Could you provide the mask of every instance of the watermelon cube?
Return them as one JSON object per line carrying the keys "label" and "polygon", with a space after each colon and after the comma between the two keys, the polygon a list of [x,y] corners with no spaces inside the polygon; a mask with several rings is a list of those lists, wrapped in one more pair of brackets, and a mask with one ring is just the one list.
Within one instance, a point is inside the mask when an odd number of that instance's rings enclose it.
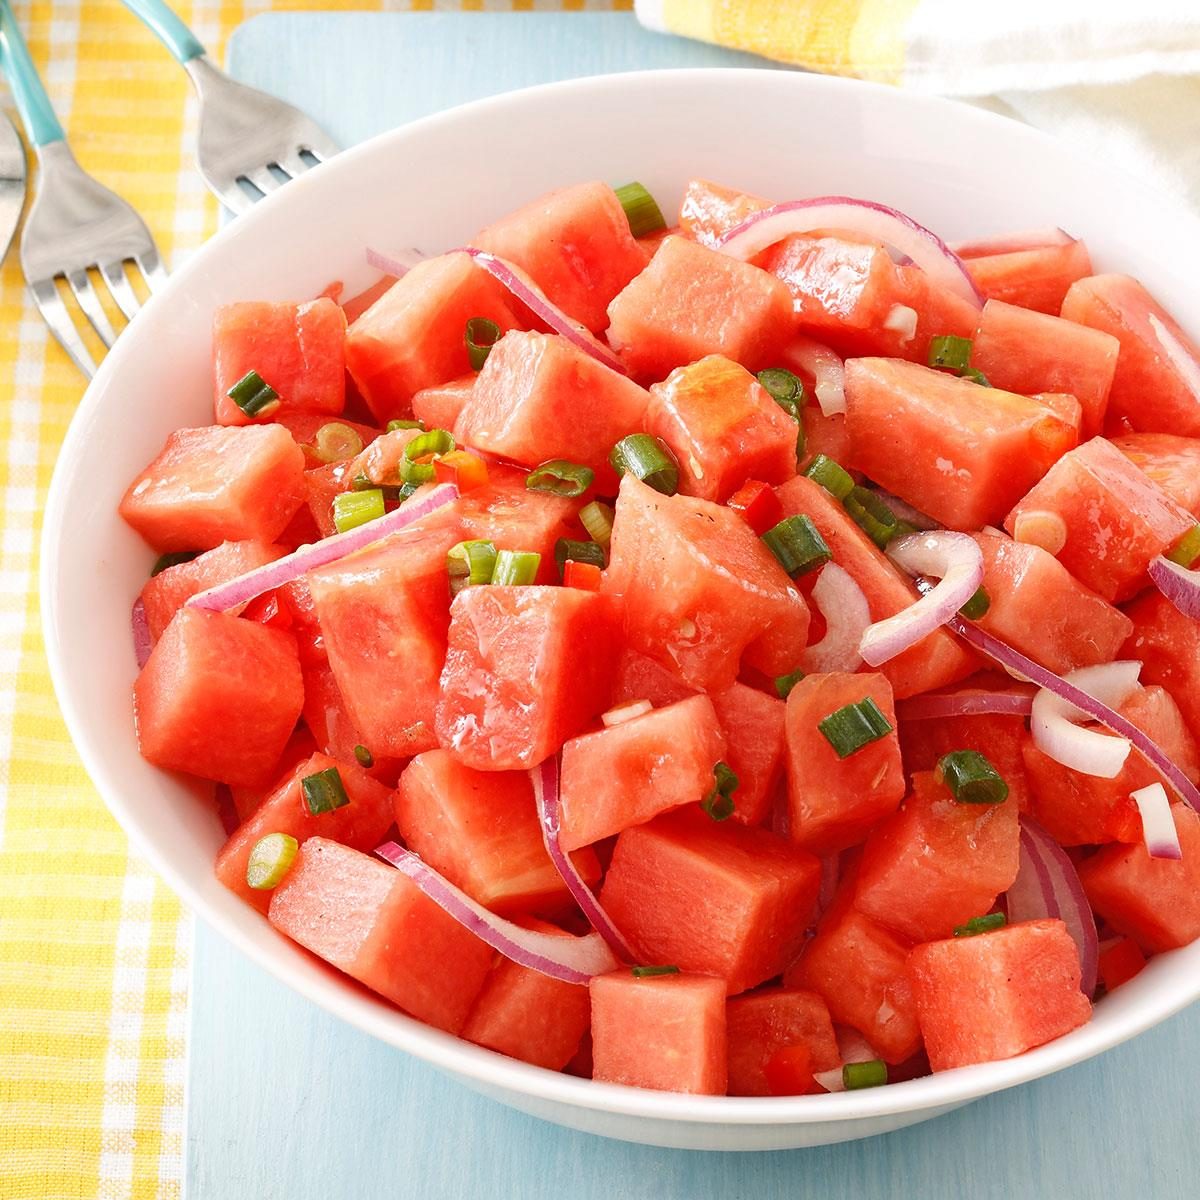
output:
{"label": "watermelon cube", "polygon": [[[337,761],[318,751],[295,766],[287,777],[278,783],[250,818],[238,827],[218,853],[214,871],[221,883],[266,914],[271,896],[270,891],[251,888],[247,882],[247,867],[254,847],[260,839],[272,833],[286,833],[302,843],[316,835],[368,852],[379,845],[392,822],[391,792],[353,762]],[[315,816],[310,812],[302,792],[302,779],[329,770],[337,770],[350,803]]]}
{"label": "watermelon cube", "polygon": [[348,760],[354,757],[355,746],[366,744],[366,739],[350,716],[323,648],[318,656],[301,656],[301,661],[305,695],[302,715],[319,749],[337,759]]}
{"label": "watermelon cube", "polygon": [[1082,583],[1111,603],[1127,599],[1145,587],[1148,562],[1169,548],[1193,526],[1195,520],[1107,440],[1097,437],[1064,455],[1015,506],[1003,523],[1011,534],[1022,513],[1051,512],[1062,518],[1067,538],[1056,557]]}
{"label": "watermelon cube", "polygon": [[775,977],[794,959],[803,941],[819,885],[820,864],[815,857],[767,830],[714,821],[701,811],[684,809],[661,815],[652,822],[625,830],[618,838],[601,894],[602,904],[644,962],[679,965],[683,970],[722,976],[731,995]]}
{"label": "watermelon cube", "polygon": [[1144,951],[1156,953],[1184,946],[1200,938],[1200,815],[1183,802],[1176,802],[1171,809],[1182,852],[1181,860],[1151,858],[1143,844],[1107,846],[1081,864],[1078,873],[1094,911],[1120,932],[1132,937]]}
{"label": "watermelon cube", "polygon": [[226,541],[257,540],[271,542],[283,531],[303,501],[304,454],[285,428],[275,425],[245,427],[211,427],[178,430],[169,435],[162,453],[135,478],[120,503],[121,516],[159,552],[209,550]]}
{"label": "watermelon cube", "polygon": [[[554,1071],[562,1070],[574,1057],[590,1024],[590,1000],[588,988],[556,979],[499,956],[459,1034],[464,1039],[506,1055]],[[520,923],[539,932],[571,936],[545,921],[528,918]]]}
{"label": "watermelon cube", "polygon": [[241,786],[228,788],[239,826],[249,820],[275,790],[290,777],[297,766],[311,757],[318,749],[310,732],[305,725],[299,724],[293,732],[271,772],[271,783],[267,785]]}
{"label": "watermelon cube", "polygon": [[[883,620],[912,605],[917,595],[911,582],[864,533],[835,498],[809,478],[800,475],[775,491],[786,515],[808,515],[832,551],[834,561],[846,570],[865,593],[872,621]],[[955,681],[969,675],[975,667],[975,660],[949,632],[940,629],[881,666],[880,672],[888,679],[897,698],[908,697]]]}
{"label": "watermelon cube", "polygon": [[784,768],[785,740],[785,705],[784,701],[736,681],[729,689],[712,695],[711,699],[726,743],[725,761],[738,777],[738,785],[734,797],[735,807],[732,819],[747,825],[761,825],[769,814]]}
{"label": "watermelon cube", "polygon": [[609,706],[613,665],[618,638],[619,608],[610,597],[578,589],[535,585],[520,587],[489,586],[464,589],[454,600],[436,720],[439,742],[462,762],[479,770],[525,770],[544,760]]}
{"label": "watermelon cube", "polygon": [[1110,334],[1054,316],[990,299],[980,315],[971,353],[971,365],[983,373],[993,387],[1025,395],[1048,392],[1073,394],[1083,409],[1082,435],[1088,439],[1101,431],[1121,344]]}
{"label": "watermelon cube", "polygon": [[714,766],[725,754],[725,741],[713,703],[707,696],[698,695],[567,741],[562,750],[561,785],[561,843],[568,851],[587,846],[678,806],[700,803],[714,788]]}
{"label": "watermelon cube", "polygon": [[728,1056],[728,1094],[738,1096],[764,1096],[773,1094],[765,1067],[779,1051],[802,1045],[809,1053],[809,1063],[813,1072],[827,1071],[840,1066],[841,1058],[829,1011],[823,999],[813,992],[783,988],[770,988],[727,1000],[726,1009]]}
{"label": "watermelon cube", "polygon": [[649,397],[644,389],[560,336],[514,330],[493,347],[454,426],[455,438],[480,450],[529,467],[558,458],[580,463],[611,479],[608,455],[616,441],[640,429]]}
{"label": "watermelon cube", "polygon": [[705,245],[714,247],[722,236],[740,224],[751,215],[770,206],[770,201],[701,179],[692,179],[687,185],[679,216],[679,234]]}
{"label": "watermelon cube", "polygon": [[1058,315],[1071,285],[1092,273],[1090,257],[1084,241],[1072,239],[1061,245],[1014,247],[996,251],[981,245],[982,254],[968,247],[956,248],[975,284],[987,298],[1048,314]]}
{"label": "watermelon cube", "polygon": [[791,298],[784,284],[767,272],[680,236],[667,237],[649,264],[609,305],[609,339],[635,375],[663,380],[672,369],[711,354],[723,355],[754,371],[770,365],[794,329]]}
{"label": "watermelon cube", "polygon": [[628,970],[594,977],[590,982],[593,1079],[612,1083],[692,1094],[725,1095],[727,1082],[725,990],[721,980],[702,975],[674,974],[637,978]]}
{"label": "watermelon cube", "polygon": [[1200,518],[1200,437],[1182,437],[1167,433],[1139,433],[1135,432],[1111,439],[1113,444],[1143,471],[1176,503],[1195,517]]}
{"label": "watermelon cube", "polygon": [[478,374],[473,372],[445,383],[422,389],[414,394],[411,403],[414,417],[424,422],[428,429],[440,428],[452,430],[460,414],[471,396]]}
{"label": "watermelon cube", "polygon": [[1076,442],[1073,428],[1042,403],[912,363],[892,359],[862,358],[848,361],[845,369],[846,425],[852,447],[851,464],[923,512],[952,528],[970,530],[999,522],[1010,508]]}
{"label": "watermelon cube", "polygon": [[902,810],[880,823],[867,839],[858,871],[854,905],[861,912],[916,942],[949,936],[955,927],[989,911],[998,896],[1009,888],[1016,878],[1019,854],[1018,806],[1011,800],[989,805],[957,803],[934,773],[917,772],[912,775],[911,791]]}
{"label": "watermelon cube", "polygon": [[[303,411],[339,415],[345,406],[345,368],[344,345],[347,321],[341,307],[325,297],[303,303],[243,301],[218,307],[213,318],[213,362],[215,419],[218,425],[243,425],[277,418],[283,411]],[[252,370],[279,395],[279,408],[261,417],[249,418],[226,393]]]}
{"label": "watermelon cube", "polygon": [[807,605],[778,562],[745,522],[731,509],[698,498],[662,495],[627,474],[619,491],[604,590],[624,597],[625,631],[629,646],[669,667],[690,687],[711,691],[722,690],[734,683],[744,649],[773,627],[783,626],[802,648],[807,630]]}
{"label": "watermelon cube", "polygon": [[797,424],[746,369],[728,359],[714,355],[675,370],[664,382],[652,385],[644,427],[668,446],[679,463],[681,492],[722,503],[751,477],[772,484],[782,483],[796,473]]}
{"label": "watermelon cube", "polygon": [[[850,448],[844,414],[838,412],[827,417],[823,414],[818,404],[808,403],[802,411],[802,419],[805,435],[805,451],[800,462],[800,469],[805,469],[819,453],[840,463],[849,462]],[[805,385],[811,388],[811,381],[807,381]]]}
{"label": "watermelon cube", "polygon": [[986,613],[976,622],[984,629],[1056,673],[1113,660],[1132,628],[1130,619],[1076,579],[1055,557],[1039,546],[1017,542],[1001,534],[975,534],[984,558],[984,586],[990,602]]}
{"label": "watermelon cube", "polygon": [[[1200,437],[1200,400],[1194,380],[1200,368],[1200,352],[1164,307],[1137,281],[1129,276],[1109,274],[1081,279],[1072,285],[1062,304],[1062,317],[1111,334],[1120,342],[1120,354],[1110,395],[1109,412],[1115,417],[1123,418],[1136,430]],[[1177,348],[1187,365],[1182,369],[1170,358],[1167,347]]]}
{"label": "watermelon cube", "polygon": [[1163,594],[1152,590],[1136,600],[1126,610],[1133,622],[1133,630],[1119,657],[1140,660],[1143,664],[1140,678],[1146,684],[1159,684],[1171,694],[1194,738],[1200,740],[1200,623],[1184,615]]}
{"label": "watermelon cube", "polygon": [[503,330],[515,328],[520,324],[509,306],[507,291],[464,253],[456,252],[424,260],[402,277],[350,326],[345,339],[346,366],[362,397],[379,423],[409,414],[414,393],[463,377],[470,369],[465,340],[465,323],[473,317],[489,318]]}
{"label": "watermelon cube", "polygon": [[[818,854],[827,854],[861,843],[877,822],[896,811],[906,791],[891,685],[881,673],[856,673],[809,674],[793,687],[787,698],[785,728],[788,784],[789,837],[798,844]],[[840,709],[872,699],[891,727],[891,731],[841,759],[818,725]]]}
{"label": "watermelon cube", "polygon": [[612,702],[616,705],[646,700],[654,707],[664,707],[694,694],[695,690],[683,683],[676,674],[653,658],[626,647],[621,652],[615,667]]}
{"label": "watermelon cube", "polygon": [[185,608],[177,613],[155,646],[134,687],[135,720],[140,752],[153,764],[234,785],[266,784],[299,717],[303,700],[303,688],[295,641],[290,634],[222,613]]}
{"label": "watermelon cube", "polygon": [[608,325],[607,305],[645,265],[645,254],[632,235],[626,214],[612,187],[603,182],[587,182],[553,190],[480,231],[472,245],[506,259],[525,271],[553,303],[597,334]]}
{"label": "watermelon cube", "polygon": [[423,1022],[451,1033],[460,1032],[490,970],[493,950],[423,894],[412,880],[379,860],[326,838],[312,837],[301,846],[287,875],[272,895],[268,916],[274,926],[299,944]]}
{"label": "watermelon cube", "polygon": [[347,323],[352,323],[367,310],[397,281],[398,277],[390,274],[384,274],[374,283],[355,295],[338,301],[345,315]]}
{"label": "watermelon cube", "polygon": [[[463,765],[445,751],[437,748],[414,757],[401,775],[394,805],[395,821],[406,845],[454,884],[483,905],[498,912],[552,912],[570,904],[569,895],[545,848],[527,772],[477,771]],[[573,856],[577,869],[590,885],[599,881],[600,864],[591,850],[583,850]]]}
{"label": "watermelon cube", "polygon": [[1009,1058],[1058,1038],[1089,1021],[1092,1005],[1080,989],[1081,971],[1077,948],[1065,924],[1059,920],[1031,920],[980,935],[935,941],[915,947],[909,958],[909,974],[930,1066],[936,1072],[972,1064]]}
{"label": "watermelon cube", "polygon": [[333,504],[338,495],[351,490],[354,477],[347,462],[336,462],[304,471],[304,483],[305,504],[311,520],[317,529],[319,537],[329,537],[337,532],[333,511]]}

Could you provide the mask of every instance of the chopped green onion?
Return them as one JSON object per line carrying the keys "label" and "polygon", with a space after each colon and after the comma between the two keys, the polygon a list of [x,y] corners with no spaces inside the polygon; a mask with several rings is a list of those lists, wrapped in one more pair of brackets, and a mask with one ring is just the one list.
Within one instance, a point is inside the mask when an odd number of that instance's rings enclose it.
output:
{"label": "chopped green onion", "polygon": [[713,768],[715,782],[713,788],[701,802],[702,809],[716,822],[727,820],[736,811],[732,793],[739,787],[739,777],[724,761],[718,761]]}
{"label": "chopped green onion", "polygon": [[854,481],[850,474],[835,461],[823,454],[817,454],[809,465],[804,474],[822,487],[840,501],[844,501],[854,487]]}
{"label": "chopped green onion", "polygon": [[566,561],[571,561],[594,564],[603,570],[607,564],[607,560],[604,548],[594,542],[575,541],[571,539],[561,538],[556,541],[554,555],[560,581],[563,579]]}
{"label": "chopped green onion", "polygon": [[798,669],[790,673],[775,678],[774,685],[777,695],[782,699],[786,699],[794,687],[806,677],[803,670]]}
{"label": "chopped green onion", "polygon": [[849,515],[880,549],[884,549],[899,531],[899,522],[892,509],[874,493],[865,487],[855,486],[843,500],[843,505]]}
{"label": "chopped green onion", "polygon": [[581,495],[593,484],[594,472],[591,468],[562,459],[545,462],[533,470],[526,478],[526,489],[548,492],[554,495],[573,498]]}
{"label": "chopped green onion", "polygon": [[344,806],[350,802],[338,769],[331,767],[301,779],[301,786],[304,800],[311,815],[316,816]]}
{"label": "chopped green onion", "polygon": [[366,474],[361,473],[354,476],[351,481],[351,490],[356,491],[368,491],[378,486],[372,482]]}
{"label": "chopped green onion", "polygon": [[385,511],[383,492],[378,487],[368,490],[347,492],[336,495],[333,500],[333,513],[335,525],[340,534],[383,516]]}
{"label": "chopped green onion", "polygon": [[639,238],[666,228],[666,221],[659,206],[647,189],[640,182],[632,182],[613,189],[625,213],[632,235]]}
{"label": "chopped green onion", "polygon": [[932,368],[950,370],[961,373],[968,369],[973,346],[972,339],[949,335],[933,337],[930,342],[928,356],[928,365]]}
{"label": "chopped green onion", "polygon": [[809,572],[831,560],[833,553],[808,515],[794,515],[785,518],[762,535],[762,540],[789,576],[795,577]]}
{"label": "chopped green onion", "polygon": [[409,482],[401,486],[396,492],[395,498],[397,502],[402,503],[407,500],[418,490],[421,485],[415,482]]}
{"label": "chopped green onion", "polygon": [[497,552],[491,582],[495,586],[522,586],[534,583],[539,569],[541,558],[540,553],[502,549]]}
{"label": "chopped green onion", "polygon": [[975,750],[959,750],[945,755],[937,762],[937,772],[958,803],[995,804],[1003,802],[1009,794],[1008,785],[985,756]]}
{"label": "chopped green onion", "polygon": [[610,453],[609,462],[618,475],[623,475],[628,471],[655,490],[665,495],[674,495],[678,487],[678,465],[672,453],[659,438],[642,433],[630,435],[617,442]]}
{"label": "chopped green onion", "polygon": [[484,585],[492,582],[498,556],[492,541],[479,539],[459,542],[447,553],[447,567],[451,594],[456,595],[466,587]]}
{"label": "chopped green onion", "polygon": [[1191,566],[1200,555],[1200,524],[1196,524],[1167,552],[1166,557],[1171,561],[1186,568]]}
{"label": "chopped green onion", "polygon": [[954,928],[953,936],[957,938],[974,936],[1002,928],[1008,923],[1005,913],[995,912],[973,918],[964,924]]}
{"label": "chopped green onion", "polygon": [[340,422],[330,422],[319,429],[314,437],[313,448],[316,455],[322,462],[328,463],[339,462],[354,458],[363,450],[363,442],[361,437],[352,427]]}
{"label": "chopped green onion", "polygon": [[983,387],[991,387],[990,383],[986,376],[976,368],[972,367],[967,367],[960,373],[962,378],[968,379],[977,384]]}
{"label": "chopped green onion", "polygon": [[386,428],[386,432],[393,432],[403,430],[417,429],[423,432],[426,431],[426,426],[423,420],[415,419],[393,419],[388,421]]}
{"label": "chopped green onion", "polygon": [[246,879],[248,886],[256,890],[270,890],[280,884],[290,868],[298,850],[298,840],[287,833],[276,832],[267,835],[258,840],[253,847],[247,862]]}
{"label": "chopped green onion", "polygon": [[357,761],[361,766],[368,769],[374,766],[374,759],[372,753],[363,745],[359,744],[354,747],[354,754]]}
{"label": "chopped green onion", "polygon": [[404,482],[418,484],[432,480],[434,476],[434,467],[432,462],[420,462],[424,458],[433,458],[453,451],[456,447],[455,439],[449,431],[442,429],[434,429],[419,434],[403,448],[399,464],[399,475]]}
{"label": "chopped green onion", "polygon": [[818,728],[835,751],[840,759],[844,759],[874,741],[881,739],[891,732],[893,727],[871,696],[847,705],[830,714],[818,723]]}
{"label": "chopped green onion", "polygon": [[199,551],[184,551],[178,552],[165,553],[158,558],[151,569],[150,575],[151,579],[170,567],[193,561],[201,552]]}
{"label": "chopped green onion", "polygon": [[247,417],[265,416],[279,408],[279,394],[265,382],[256,371],[251,370],[227,391],[227,395]]}
{"label": "chopped green onion", "polygon": [[961,616],[971,620],[977,620],[986,614],[990,607],[990,596],[984,587],[980,586],[976,591],[958,611]]}
{"label": "chopped green onion", "polygon": [[579,519],[592,540],[606,549],[611,539],[614,515],[614,511],[612,507],[599,501],[591,501],[579,511]]}
{"label": "chopped green onion", "polygon": [[636,978],[643,978],[679,974],[680,968],[674,965],[662,965],[660,966],[635,966],[631,968],[632,975]]}
{"label": "chopped green onion", "polygon": [[865,1062],[847,1063],[842,1068],[843,1085],[848,1091],[885,1085],[888,1080],[887,1064],[880,1060],[873,1060]]}
{"label": "chopped green onion", "polygon": [[487,318],[473,317],[466,322],[464,337],[470,366],[475,371],[481,370],[492,349],[502,336],[502,331],[497,323]]}
{"label": "chopped green onion", "polygon": [[807,395],[802,381],[791,371],[781,368],[771,368],[759,372],[757,376],[758,381],[782,409],[798,421],[801,419],[801,411],[807,401]]}

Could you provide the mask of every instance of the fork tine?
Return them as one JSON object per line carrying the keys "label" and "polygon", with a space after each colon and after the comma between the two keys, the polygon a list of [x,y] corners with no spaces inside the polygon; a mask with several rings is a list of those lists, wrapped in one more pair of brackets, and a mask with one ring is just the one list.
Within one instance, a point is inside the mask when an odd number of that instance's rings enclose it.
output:
{"label": "fork tine", "polygon": [[309,165],[303,159],[298,151],[297,152],[283,156],[278,161],[277,165],[291,177],[295,178],[309,169]]}
{"label": "fork tine", "polygon": [[97,366],[78,333],[52,279],[38,281],[29,285],[36,304],[55,338],[79,370],[89,378],[95,377]]}
{"label": "fork tine", "polygon": [[117,336],[94,288],[87,269],[68,272],[67,279],[72,292],[96,333],[107,348],[111,348]]}
{"label": "fork tine", "polygon": [[168,282],[168,274],[162,263],[156,248],[152,243],[149,248],[134,257],[134,260],[144,276],[151,291],[155,292],[162,288]]}
{"label": "fork tine", "polygon": [[140,302],[125,273],[123,261],[118,260],[100,264],[101,273],[118,306],[127,319],[132,320],[140,308]]}
{"label": "fork tine", "polygon": [[245,177],[265,195],[277,190],[283,184],[271,172],[268,165],[248,172]]}

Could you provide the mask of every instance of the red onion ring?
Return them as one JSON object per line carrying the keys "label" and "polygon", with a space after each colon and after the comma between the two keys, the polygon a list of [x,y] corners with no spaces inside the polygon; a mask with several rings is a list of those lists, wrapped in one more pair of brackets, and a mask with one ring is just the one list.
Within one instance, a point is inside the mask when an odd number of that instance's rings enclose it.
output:
{"label": "red onion ring", "polygon": [[[1031,732],[1038,749],[1064,767],[1094,777],[1111,779],[1119,775],[1128,757],[1130,744],[1128,740],[1080,727],[1078,723],[1088,718],[1088,714],[1051,689],[1041,688],[1034,697],[1031,712]],[[1138,686],[1141,663],[1134,661],[1118,661],[1074,670],[1063,676],[1064,681],[1103,703],[1117,709]]]}
{"label": "red onion ring", "polygon": [[400,278],[427,257],[413,248],[402,254],[390,254],[367,246],[365,256],[368,265],[386,274]]}
{"label": "red onion ring", "polygon": [[911,534],[897,539],[887,548],[889,557],[910,574],[931,574],[939,577],[939,582],[931,591],[900,612],[869,626],[862,636],[859,649],[862,659],[872,667],[883,664],[922,640],[948,621],[975,593],[983,581],[984,571],[982,552],[973,538],[966,534],[944,531]]}
{"label": "red onion ring", "polygon": [[746,262],[789,235],[804,234],[821,229],[845,230],[871,241],[895,248],[907,256],[936,283],[980,309],[985,301],[962,261],[940,238],[905,214],[877,202],[841,196],[830,196],[781,203],[755,213],[719,239],[715,248]]}
{"label": "red onion ring", "polygon": [[186,602],[187,606],[214,611],[226,611],[297,578],[318,567],[337,560],[410,525],[458,498],[458,488],[453,484],[439,484],[422,495],[415,495],[395,510],[355,528],[299,548],[291,554],[192,596]]}
{"label": "red onion ring", "polygon": [[800,372],[813,378],[815,395],[822,414],[827,417],[846,413],[846,406],[844,384],[844,364],[842,358],[831,349],[818,342],[798,335],[791,341],[781,357],[787,365],[796,367]]}
{"label": "red onion ring", "polygon": [[1141,817],[1144,843],[1150,858],[1182,860],[1182,851],[1168,796],[1161,783],[1156,782],[1148,786],[1131,792],[1130,796],[1137,806]]}
{"label": "red onion ring", "polygon": [[132,606],[131,617],[131,629],[136,662],[139,670],[144,667],[149,658],[153,648],[153,643],[148,624],[148,618],[143,600],[139,596]]}
{"label": "red onion ring", "polygon": [[1149,575],[1157,588],[1184,616],[1200,620],[1200,570],[1187,568],[1162,556],[1158,556],[1149,565]]}
{"label": "red onion ring", "polygon": [[907,721],[986,715],[1028,716],[1032,711],[1033,692],[1002,691],[997,692],[928,693],[896,702],[897,719]]}
{"label": "red onion ring", "polygon": [[1193,396],[1200,400],[1200,365],[1194,353],[1185,346],[1168,326],[1163,323],[1154,313],[1148,313],[1148,321],[1167,358],[1174,367]]}
{"label": "red onion ring", "polygon": [[600,936],[594,933],[581,937],[563,936],[526,929],[494,914],[453,885],[416,855],[393,842],[388,842],[377,848],[374,853],[413,881],[425,895],[466,928],[506,957],[519,964],[565,982],[585,985],[593,976],[610,972],[619,966]]}
{"label": "red onion ring", "polygon": [[811,593],[812,601],[826,620],[826,631],[821,640],[807,647],[800,657],[800,666],[806,673],[855,672],[862,663],[859,646],[871,623],[869,604],[861,588],[849,573],[832,561],[823,566]]}
{"label": "red onion ring", "polygon": [[569,891],[591,925],[617,957],[627,963],[635,963],[637,959],[629,944],[602,907],[560,843],[560,814],[559,769],[557,756],[552,756],[530,771],[543,840],[549,855]]}
{"label": "red onion ring", "polygon": [[1071,244],[1077,240],[1060,228],[1056,228],[1002,235],[993,238],[952,244],[951,248],[961,258],[965,259],[998,255]]}

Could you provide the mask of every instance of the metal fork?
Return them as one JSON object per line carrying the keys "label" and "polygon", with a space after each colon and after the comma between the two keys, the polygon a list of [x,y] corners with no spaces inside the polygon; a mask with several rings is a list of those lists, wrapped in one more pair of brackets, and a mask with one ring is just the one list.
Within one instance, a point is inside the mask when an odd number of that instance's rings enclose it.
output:
{"label": "metal fork", "polygon": [[200,99],[200,120],[197,156],[199,169],[209,188],[235,214],[245,211],[264,195],[274,191],[295,176],[339,152],[336,143],[306,114],[277,98],[232,80],[210,61],[202,44],[163,0],[124,0],[127,7],[148,25],[188,73]]}
{"label": "metal fork", "polygon": [[126,273],[126,263],[138,267],[152,291],[166,282],[167,275],[149,229],[130,205],[81,169],[72,155],[7,0],[0,0],[0,58],[27,134],[37,153],[39,172],[35,196],[22,232],[20,254],[25,280],[42,315],[60,345],[84,374],[93,377],[98,366],[77,328],[55,281],[63,279],[104,346],[110,349],[117,336],[88,270],[99,272],[120,311],[130,320],[137,314],[141,303]]}

